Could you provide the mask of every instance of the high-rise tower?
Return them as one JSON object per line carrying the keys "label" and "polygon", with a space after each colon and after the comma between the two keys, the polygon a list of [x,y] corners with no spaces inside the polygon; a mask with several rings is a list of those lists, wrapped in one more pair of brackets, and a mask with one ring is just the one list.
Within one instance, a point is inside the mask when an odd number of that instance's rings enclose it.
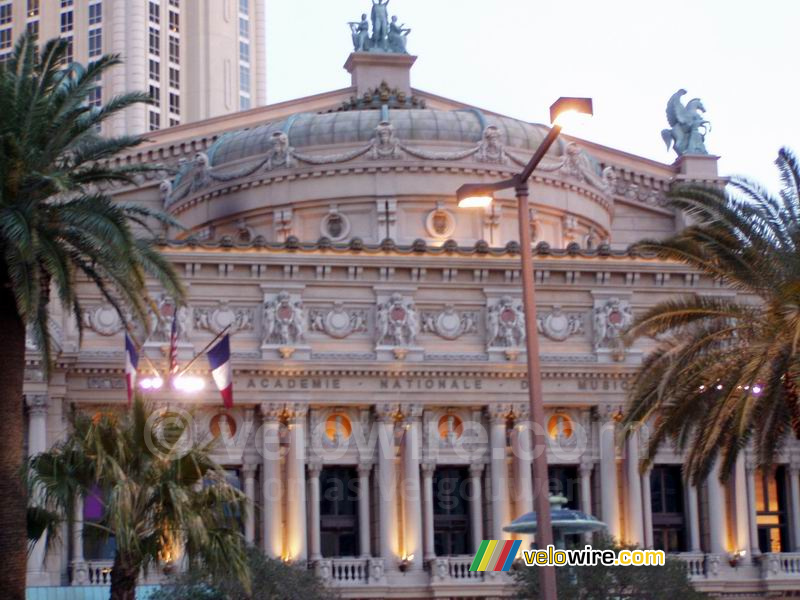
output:
{"label": "high-rise tower", "polygon": [[98,85],[91,101],[99,105],[114,95],[130,91],[148,91],[154,101],[154,105],[133,107],[108,124],[107,134],[140,133],[230,113],[264,104],[266,100],[264,0],[105,0],[0,0],[0,63],[9,55],[17,38],[27,29],[43,40],[60,37],[70,40],[70,55],[74,61],[85,64],[106,53],[119,53],[125,64],[110,71]]}

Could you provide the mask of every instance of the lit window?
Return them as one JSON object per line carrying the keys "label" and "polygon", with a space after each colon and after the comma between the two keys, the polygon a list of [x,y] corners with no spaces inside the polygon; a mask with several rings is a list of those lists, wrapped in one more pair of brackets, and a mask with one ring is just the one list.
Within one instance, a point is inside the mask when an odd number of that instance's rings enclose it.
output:
{"label": "lit window", "polygon": [[247,95],[242,94],[241,96],[240,94],[240,110],[249,110],[251,107],[251,100],[249,96]]}
{"label": "lit window", "polygon": [[89,5],[89,25],[101,23],[102,19],[102,5],[103,4],[99,3]]}
{"label": "lit window", "polygon": [[346,440],[350,438],[352,434],[352,425],[350,420],[345,414],[339,413],[335,413],[327,416],[325,427],[325,434],[331,441],[342,440]]}
{"label": "lit window", "polygon": [[240,53],[240,60],[244,62],[250,62],[250,46],[248,42],[244,41],[240,41],[239,45]]}
{"label": "lit window", "polygon": [[27,0],[27,13],[28,17],[33,17],[38,15],[39,11],[40,1],[38,0]]}
{"label": "lit window", "polygon": [[149,79],[156,82],[160,81],[160,65],[159,61],[153,59],[149,59]]}
{"label": "lit window", "polygon": [[786,485],[786,470],[782,465],[774,469],[764,470],[758,469],[755,474],[755,493],[756,517],[759,547],[762,553],[779,553],[788,551],[788,533]]}
{"label": "lit window", "polygon": [[149,31],[149,52],[156,56],[160,56],[160,33],[158,29],[150,26]]}
{"label": "lit window", "polygon": [[561,413],[556,413],[548,420],[548,433],[552,439],[568,439],[572,437],[573,433],[573,426],[572,419],[567,414]]}
{"label": "lit window", "polygon": [[240,17],[239,22],[239,33],[240,37],[247,39],[249,38],[249,20],[245,18]]}
{"label": "lit window", "polygon": [[150,2],[149,5],[149,19],[151,23],[156,24],[160,24],[160,5],[156,3]]}
{"label": "lit window", "polygon": [[178,13],[170,10],[169,15],[169,27],[171,32],[175,33],[179,33],[180,29],[180,18]]}
{"label": "lit window", "polygon": [[62,33],[72,31],[74,22],[74,14],[72,10],[61,13],[60,18],[60,30]]}
{"label": "lit window", "polygon": [[89,37],[88,35],[89,45],[89,56],[92,57],[99,56],[102,52],[102,28],[97,28],[89,31]]}
{"label": "lit window", "polygon": [[174,36],[169,36],[169,60],[174,63],[180,63],[180,39]]}
{"label": "lit window", "polygon": [[150,131],[154,131],[160,129],[160,114],[154,111],[149,111],[149,125]]}
{"label": "lit window", "polygon": [[0,6],[0,24],[6,24],[11,22],[12,18],[12,4],[5,4]]}
{"label": "lit window", "polygon": [[88,102],[89,106],[96,107],[100,107],[102,103],[102,86],[96,86],[90,90],[89,95]]}
{"label": "lit window", "polygon": [[12,37],[12,29],[6,29],[0,30],[0,48],[7,48],[11,47]]}
{"label": "lit window", "polygon": [[174,67],[170,67],[169,72],[169,85],[173,88],[180,89],[180,71]]}
{"label": "lit window", "polygon": [[39,20],[35,21],[32,21],[26,24],[26,29],[29,34],[34,37],[38,37],[39,33]]}
{"label": "lit window", "polygon": [[154,106],[159,106],[160,100],[160,89],[158,86],[150,85],[149,88],[149,95],[152,101]]}
{"label": "lit window", "polygon": [[240,91],[244,93],[250,93],[250,71],[249,67],[242,65],[240,68]]}
{"label": "lit window", "polygon": [[173,93],[169,93],[169,109],[171,113],[179,115],[180,113],[180,95]]}

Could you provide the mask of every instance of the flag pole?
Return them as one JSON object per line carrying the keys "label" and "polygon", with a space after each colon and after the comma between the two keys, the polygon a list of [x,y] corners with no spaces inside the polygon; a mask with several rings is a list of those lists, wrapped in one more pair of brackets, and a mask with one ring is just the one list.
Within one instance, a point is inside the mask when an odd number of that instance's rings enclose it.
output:
{"label": "flag pole", "polygon": [[228,325],[191,360],[184,368],[174,375],[176,377],[180,376],[187,372],[190,367],[202,356],[222,337],[227,333],[231,326],[232,325]]}

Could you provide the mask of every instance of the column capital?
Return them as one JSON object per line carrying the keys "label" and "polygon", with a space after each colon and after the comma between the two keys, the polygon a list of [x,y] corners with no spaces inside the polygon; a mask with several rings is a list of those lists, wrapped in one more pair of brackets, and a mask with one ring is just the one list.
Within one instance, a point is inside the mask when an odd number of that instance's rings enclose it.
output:
{"label": "column capital", "polygon": [[383,423],[393,423],[395,422],[400,411],[397,405],[391,404],[383,404],[375,406],[376,421]]}
{"label": "column capital", "polygon": [[297,403],[299,404],[294,404],[287,407],[287,411],[289,419],[293,423],[297,423],[304,420],[308,416],[309,410],[307,405]]}
{"label": "column capital", "polygon": [[369,475],[373,468],[373,462],[369,461],[359,462],[357,468],[358,476],[361,477],[369,476]]}
{"label": "column capital", "polygon": [[595,462],[587,459],[588,460],[581,460],[579,467],[579,473],[583,476],[591,474],[595,466]]}
{"label": "column capital", "polygon": [[25,400],[28,410],[31,415],[47,415],[48,407],[48,396],[45,394],[25,394]]}
{"label": "column capital", "polygon": [[530,421],[530,407],[528,403],[517,403],[513,405],[513,414],[515,421]]}
{"label": "column capital", "polygon": [[318,478],[322,470],[323,466],[321,461],[309,461],[307,464],[308,473],[309,477]]}
{"label": "column capital", "polygon": [[406,421],[419,421],[421,418],[423,413],[423,409],[422,405],[414,403],[407,404],[401,405],[400,409],[403,415],[403,419]]}
{"label": "column capital", "polygon": [[497,424],[504,423],[512,412],[511,405],[507,404],[493,404],[486,407],[486,412],[492,424]]}
{"label": "column capital", "polygon": [[469,466],[470,477],[480,477],[483,473],[485,469],[485,463],[474,463]]}
{"label": "column capital", "polygon": [[264,402],[259,406],[263,421],[279,421],[285,415],[285,408],[282,403]]}
{"label": "column capital", "polygon": [[258,465],[259,464],[245,460],[242,466],[242,471],[246,478],[251,478],[255,475]]}
{"label": "column capital", "polygon": [[422,473],[424,477],[432,477],[433,474],[436,468],[436,463],[430,462],[423,462],[421,465]]}

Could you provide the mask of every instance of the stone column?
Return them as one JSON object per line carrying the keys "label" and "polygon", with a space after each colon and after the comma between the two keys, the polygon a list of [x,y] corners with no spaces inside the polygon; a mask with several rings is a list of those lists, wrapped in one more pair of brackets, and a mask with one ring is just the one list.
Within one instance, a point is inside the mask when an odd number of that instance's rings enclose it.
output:
{"label": "stone column", "polygon": [[317,561],[322,558],[321,551],[321,542],[320,501],[320,483],[319,479],[322,468],[321,462],[310,462],[308,466],[309,513],[309,533],[310,561]]}
{"label": "stone column", "polygon": [[750,539],[750,552],[752,559],[761,555],[758,540],[757,515],[756,503],[755,480],[755,476],[756,466],[753,462],[745,461],[745,472],[747,500],[747,509]]}
{"label": "stone column", "polygon": [[272,558],[280,558],[284,557],[283,548],[283,536],[284,532],[283,515],[283,489],[281,479],[281,470],[280,419],[282,408],[277,404],[262,404],[261,408],[263,423],[263,439],[262,498],[262,543],[265,554]]}
{"label": "stone column", "polygon": [[[28,410],[28,455],[32,457],[47,450],[47,422],[48,400],[47,395],[26,395],[25,398]],[[29,585],[42,583],[38,581],[32,581],[30,578],[41,577],[46,569],[45,563],[46,551],[46,541],[44,537],[36,542],[29,554],[27,565]]]}
{"label": "stone column", "polygon": [[639,433],[635,431],[630,434],[626,442],[627,458],[626,462],[627,480],[628,537],[627,542],[640,546],[644,545],[644,529],[643,524],[641,479],[639,469],[640,465],[639,456]]}
{"label": "stone column", "polygon": [[651,491],[651,476],[652,468],[648,468],[641,476],[641,484],[643,503],[644,544],[645,548],[652,548],[654,543],[653,536],[652,506]]}
{"label": "stone column", "polygon": [[422,463],[423,485],[423,507],[424,523],[423,527],[424,543],[424,559],[426,563],[435,557],[434,538],[434,515],[433,492],[433,482],[432,480],[436,465],[433,463]]}
{"label": "stone column", "polygon": [[788,466],[787,472],[789,479],[790,511],[790,524],[792,533],[791,540],[792,545],[791,547],[793,552],[800,552],[800,460],[793,460]]}
{"label": "stone column", "polygon": [[749,553],[753,545],[750,540],[749,515],[746,480],[746,461],[744,453],[740,453],[735,464],[734,477],[734,499],[736,534],[736,552],[744,551]]}
{"label": "stone column", "polygon": [[692,485],[688,477],[684,481],[686,488],[686,500],[689,538],[689,542],[688,546],[690,551],[696,553],[701,552],[701,545],[699,521],[699,513],[698,494],[696,486]]}
{"label": "stone column", "polygon": [[506,450],[506,424],[509,411],[507,406],[491,406],[489,413],[490,420],[491,482],[492,535],[494,539],[500,540],[504,539],[503,527],[510,522],[508,487],[509,483]]}
{"label": "stone column", "polygon": [[82,497],[77,497],[74,506],[74,518],[72,530],[72,538],[71,585],[84,585],[88,583],[88,570],[84,556],[83,533],[83,509],[84,505]]}
{"label": "stone column", "polygon": [[581,495],[580,500],[581,511],[588,515],[592,515],[592,496],[591,477],[594,466],[594,464],[588,460],[582,460],[579,466],[580,484]]}
{"label": "stone column", "polygon": [[359,544],[360,556],[363,558],[371,557],[371,537],[370,532],[371,528],[370,519],[370,488],[369,484],[370,472],[372,468],[372,463],[359,463],[358,467],[359,487],[358,505],[359,515]]}
{"label": "stone column", "polygon": [[384,560],[384,567],[386,571],[394,571],[397,566],[399,549],[398,534],[399,525],[397,511],[395,454],[394,433],[396,411],[395,407],[381,406],[377,408],[378,446],[378,482],[377,491],[379,495],[378,501],[380,536],[380,555]]}
{"label": "stone column", "polygon": [[476,553],[483,539],[483,503],[482,480],[484,469],[484,463],[470,464],[470,478],[471,492],[470,513],[471,523],[472,545],[471,552]]}
{"label": "stone column", "polygon": [[[534,511],[532,473],[532,452],[531,433],[529,423],[529,412],[527,406],[515,408],[517,423],[513,440],[513,454],[515,463],[516,495],[516,513],[515,518]],[[520,535],[523,542],[522,548],[526,549],[531,547],[534,538],[533,534]]]}
{"label": "stone column", "polygon": [[255,476],[258,465],[248,462],[244,462],[242,470],[244,481],[244,491],[246,498],[245,538],[247,544],[253,544],[255,540],[255,504],[256,506]]}
{"label": "stone column", "polygon": [[719,481],[719,464],[718,461],[707,479],[710,546],[709,550],[711,554],[722,555],[726,553],[727,530],[727,516],[724,485]]}
{"label": "stone column", "polygon": [[421,453],[420,430],[422,411],[421,407],[417,405],[410,405],[405,408],[406,415],[404,445],[404,524],[404,553],[409,559],[412,569],[421,569],[423,565],[423,539],[420,472]]}
{"label": "stone column", "polygon": [[621,536],[619,513],[619,505],[615,437],[615,424],[613,419],[599,425],[600,467],[601,501],[601,510],[602,520],[608,527],[609,535],[619,540]]}
{"label": "stone column", "polygon": [[306,458],[305,446],[306,442],[306,424],[307,408],[303,406],[296,406],[292,412],[289,428],[289,448],[287,458],[287,542],[286,554],[289,559],[301,563],[307,559],[307,514],[305,466]]}

